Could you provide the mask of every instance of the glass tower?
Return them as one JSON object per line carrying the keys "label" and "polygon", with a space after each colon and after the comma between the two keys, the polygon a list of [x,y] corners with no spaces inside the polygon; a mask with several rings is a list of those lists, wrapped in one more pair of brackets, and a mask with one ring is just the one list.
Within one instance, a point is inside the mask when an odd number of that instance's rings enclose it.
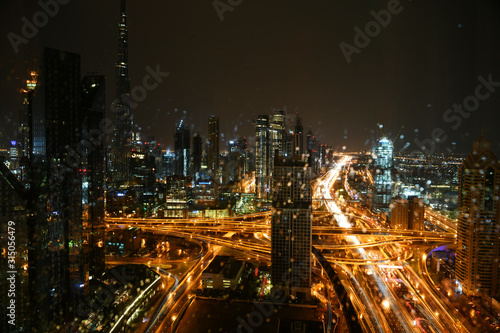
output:
{"label": "glass tower", "polygon": [[373,195],[373,206],[374,210],[382,212],[389,212],[389,207],[392,196],[392,179],[391,172],[393,161],[393,144],[386,136],[379,139],[373,151],[374,165],[375,167]]}

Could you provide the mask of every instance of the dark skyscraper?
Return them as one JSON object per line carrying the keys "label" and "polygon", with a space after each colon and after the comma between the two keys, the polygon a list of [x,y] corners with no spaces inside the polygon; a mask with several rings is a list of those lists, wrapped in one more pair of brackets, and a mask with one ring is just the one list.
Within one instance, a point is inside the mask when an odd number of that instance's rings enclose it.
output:
{"label": "dark skyscraper", "polygon": [[315,173],[319,164],[318,161],[319,161],[318,152],[318,142],[316,138],[313,134],[311,130],[309,130],[306,136],[307,140],[307,153],[309,156],[308,161],[309,165],[312,169],[313,173]]}
{"label": "dark skyscraper", "polygon": [[121,0],[121,12],[119,22],[118,51],[118,58],[116,64],[116,98],[113,104],[113,109],[115,116],[115,130],[112,138],[111,161],[110,170],[112,174],[111,178],[115,187],[119,187],[127,184],[129,177],[130,165],[130,155],[132,136],[132,116],[130,113],[130,81],[128,73],[128,31],[126,9],[126,0]]}
{"label": "dark skyscraper", "polygon": [[192,158],[192,173],[195,180],[198,180],[201,176],[201,168],[203,153],[203,142],[202,137],[198,134],[200,133],[195,133],[193,136]]}
{"label": "dark skyscraper", "polygon": [[491,143],[482,137],[473,144],[473,151],[469,153],[459,171],[459,177],[460,183],[459,188],[457,244],[456,263],[456,276],[465,294],[477,296],[487,295],[496,298],[500,297],[500,279],[499,268],[500,242],[498,234],[500,227],[499,215],[500,175],[500,164],[496,157],[491,150]]}
{"label": "dark skyscraper", "polygon": [[304,147],[303,128],[301,123],[301,119],[297,113],[296,118],[296,123],[294,132],[293,137],[293,156],[297,156],[301,157],[304,153]]}
{"label": "dark skyscraper", "polygon": [[217,179],[219,171],[220,163],[220,156],[219,158],[220,151],[220,147],[219,118],[213,116],[209,117],[208,139],[209,143],[208,148],[208,168],[211,175],[212,179]]}
{"label": "dark skyscraper", "polygon": [[104,118],[105,110],[105,77],[101,75],[90,75],[83,78],[82,87],[83,90],[82,95],[83,139],[90,143],[84,151],[82,158],[82,208],[84,235],[84,243],[87,248],[87,262],[90,279],[97,277],[104,272],[105,254],[104,237],[105,239],[104,210],[105,162],[105,138],[99,130],[101,122]]}
{"label": "dark skyscraper", "polygon": [[294,156],[293,155],[294,137],[293,132],[290,128],[286,133],[285,148],[287,158],[288,157]]}
{"label": "dark skyscraper", "polygon": [[175,156],[175,175],[180,176],[188,176],[190,171],[190,149],[191,151],[190,142],[190,131],[188,127],[182,119],[177,128],[176,132],[174,136]]}
{"label": "dark skyscraper", "polygon": [[81,144],[84,119],[80,102],[82,94],[80,75],[80,55],[53,49],[45,48],[42,57],[39,89],[36,90],[33,102],[33,121],[35,160],[30,163],[37,166],[36,172],[32,173],[31,178],[38,178],[32,183],[44,183],[44,187],[32,186],[33,213],[37,216],[27,223],[34,229],[28,230],[29,246],[29,265],[28,272],[30,281],[31,297],[38,310],[34,315],[34,319],[41,331],[52,331],[51,325],[61,324],[71,316],[71,309],[76,309],[78,299],[83,296],[85,289],[88,284],[88,276],[84,268],[84,244],[82,218],[82,177],[81,173],[82,161],[87,153],[86,146]]}
{"label": "dark skyscraper", "polygon": [[271,279],[273,287],[283,290],[285,294],[308,300],[310,296],[311,280],[311,260],[312,226],[311,220],[312,209],[311,170],[298,156],[286,159],[277,155],[274,163],[272,215],[271,228],[272,249],[271,253],[272,269]]}

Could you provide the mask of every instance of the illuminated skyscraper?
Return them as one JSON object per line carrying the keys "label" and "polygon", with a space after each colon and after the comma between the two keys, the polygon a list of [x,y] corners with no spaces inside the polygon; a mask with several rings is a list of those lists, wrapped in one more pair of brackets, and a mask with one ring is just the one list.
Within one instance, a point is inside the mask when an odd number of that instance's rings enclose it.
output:
{"label": "illuminated skyscraper", "polygon": [[130,82],[128,74],[128,31],[126,9],[126,0],[121,0],[121,12],[119,22],[118,51],[118,58],[116,64],[116,98],[113,104],[113,109],[115,117],[115,128],[112,140],[111,162],[110,169],[112,175],[111,179],[115,187],[125,186],[129,178],[131,142],[132,142],[132,117],[130,113]]}
{"label": "illuminated skyscraper", "polygon": [[218,176],[219,172],[220,162],[220,150],[219,146],[220,142],[219,123],[219,118],[213,116],[209,117],[208,140],[209,140],[208,147],[208,168],[212,179],[216,180]]}
{"label": "illuminated skyscraper", "polygon": [[498,232],[500,225],[499,217],[500,209],[499,205],[500,185],[500,164],[496,157],[491,150],[491,143],[482,137],[473,144],[473,151],[468,154],[459,171],[460,184],[459,188],[457,244],[456,263],[456,276],[464,292],[469,295],[479,296],[485,294],[496,298],[500,297],[499,252],[500,242]]}
{"label": "illuminated skyscraper", "polygon": [[256,197],[260,199],[270,199],[273,194],[269,192],[272,187],[274,163],[276,152],[286,157],[286,138],[287,140],[285,120],[286,116],[284,110],[275,110],[272,115],[260,115],[254,122],[256,130],[255,157],[256,181]]}
{"label": "illuminated skyscraper", "polygon": [[304,161],[297,156],[287,159],[277,156],[274,163],[272,217],[271,224],[272,253],[271,251],[272,271],[271,279],[273,287],[283,290],[286,295],[291,295],[306,300],[310,299],[311,273],[312,210],[311,171]]}
{"label": "illuminated skyscraper", "polygon": [[269,138],[270,134],[269,127],[269,115],[259,115],[254,123],[256,131],[255,142],[255,177],[256,199],[267,199],[268,197],[269,184],[268,180],[269,172],[269,161],[270,151]]}
{"label": "illuminated skyscraper", "polygon": [[393,160],[393,143],[386,137],[381,137],[374,148],[372,156],[374,160],[374,184],[372,189],[373,201],[373,206],[374,210],[382,212],[389,212],[389,207],[392,196],[392,178],[391,173]]}
{"label": "illuminated skyscraper", "polygon": [[285,117],[285,112],[281,110],[276,110],[278,111],[274,111],[270,118],[270,145],[271,143],[270,152],[270,161],[274,164],[274,156],[277,149],[281,155],[285,155],[286,136]]}

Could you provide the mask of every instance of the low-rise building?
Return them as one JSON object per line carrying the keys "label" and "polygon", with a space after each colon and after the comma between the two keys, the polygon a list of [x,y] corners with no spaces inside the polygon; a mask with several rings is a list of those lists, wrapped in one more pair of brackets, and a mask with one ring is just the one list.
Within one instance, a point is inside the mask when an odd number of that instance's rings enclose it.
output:
{"label": "low-rise building", "polygon": [[233,256],[217,256],[205,270],[202,274],[202,287],[206,289],[216,289],[221,290],[226,289],[230,289],[234,290],[240,281],[245,267],[244,262],[236,260]]}

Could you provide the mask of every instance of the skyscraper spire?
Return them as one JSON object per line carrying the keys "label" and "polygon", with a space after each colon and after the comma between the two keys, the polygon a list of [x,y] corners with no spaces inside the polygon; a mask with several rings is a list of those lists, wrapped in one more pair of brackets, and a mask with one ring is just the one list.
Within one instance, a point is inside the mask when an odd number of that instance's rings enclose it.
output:
{"label": "skyscraper spire", "polygon": [[110,169],[113,175],[111,178],[114,182],[114,187],[119,187],[126,184],[128,180],[132,129],[132,118],[130,112],[130,80],[128,74],[128,31],[126,9],[126,0],[121,0],[121,10],[119,22],[118,49],[118,55],[116,65],[116,103],[114,103],[115,121],[115,130],[112,141],[111,165]]}
{"label": "skyscraper spire", "polygon": [[128,31],[126,9],[126,0],[121,0],[121,11],[119,23],[118,50],[118,56],[116,64],[116,69],[117,83],[116,90],[117,94],[116,98],[122,100],[122,94],[130,95],[130,81],[128,75]]}

